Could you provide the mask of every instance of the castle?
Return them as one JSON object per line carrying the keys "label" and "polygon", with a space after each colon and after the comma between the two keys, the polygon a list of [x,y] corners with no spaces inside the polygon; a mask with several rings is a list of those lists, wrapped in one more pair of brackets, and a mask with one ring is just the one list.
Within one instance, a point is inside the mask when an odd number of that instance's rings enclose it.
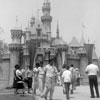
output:
{"label": "castle", "polygon": [[[86,78],[85,71],[84,73],[86,66],[87,66],[89,61],[91,60],[97,64],[98,64],[98,60],[97,56],[95,52],[95,48],[94,44],[86,43],[82,34],[82,38],[80,44],[76,38],[77,37],[73,37],[71,42],[68,45],[59,35],[59,27],[58,23],[57,26],[56,37],[52,37],[51,28],[52,17],[50,14],[51,8],[51,4],[49,0],[44,0],[44,2],[42,8],[43,16],[42,14],[41,18],[36,18],[32,16],[32,17],[30,20],[30,25],[24,30],[22,30],[22,28],[16,25],[16,26],[11,29],[11,34],[12,42],[13,43],[9,44],[9,52],[2,55],[2,60],[0,64],[1,66],[1,70],[2,68],[4,72],[3,73],[2,78],[0,78],[0,84],[4,83],[2,87],[4,87],[12,85],[13,81],[13,73],[14,67],[16,64],[20,64],[22,68],[24,68],[28,65],[32,65],[31,66],[32,69],[34,67],[36,62],[44,61],[44,65],[46,65],[47,64],[49,59],[54,58],[55,66],[56,64],[57,69],[61,69],[63,64],[65,63],[70,66],[72,63],[75,67],[79,68],[81,75],[83,78],[84,79]],[[24,43],[22,43],[22,38],[24,39]]]}

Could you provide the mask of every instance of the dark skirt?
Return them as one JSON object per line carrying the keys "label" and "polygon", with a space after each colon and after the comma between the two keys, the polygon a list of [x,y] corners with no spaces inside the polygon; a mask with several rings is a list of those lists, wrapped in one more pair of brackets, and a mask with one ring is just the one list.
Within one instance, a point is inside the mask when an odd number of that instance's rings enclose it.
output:
{"label": "dark skirt", "polygon": [[28,77],[28,88],[32,88],[32,77]]}
{"label": "dark skirt", "polygon": [[24,82],[22,81],[20,81],[16,83],[16,89],[24,89]]}
{"label": "dark skirt", "polygon": [[21,79],[16,78],[16,80],[14,80],[13,87],[13,88],[18,89],[23,89],[24,87],[24,81]]}

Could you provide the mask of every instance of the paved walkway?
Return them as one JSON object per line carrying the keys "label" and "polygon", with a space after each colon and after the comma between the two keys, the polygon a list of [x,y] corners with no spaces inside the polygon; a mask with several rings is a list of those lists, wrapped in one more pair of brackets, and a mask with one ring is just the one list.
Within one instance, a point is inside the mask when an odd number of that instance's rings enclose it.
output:
{"label": "paved walkway", "polygon": [[[39,96],[35,96],[34,99],[32,95],[27,95],[23,97],[18,95],[14,95],[13,92],[13,90],[0,90],[0,100],[44,100],[44,98],[40,98]],[[85,85],[77,87],[75,91],[73,92],[75,93],[70,95],[70,100],[94,100],[92,99],[96,100],[100,100],[100,98],[90,98],[90,92],[89,94],[90,90],[89,92],[89,86]],[[63,90],[62,87],[57,87],[59,86],[55,87],[55,92],[54,93],[53,100],[66,100],[66,96],[63,94]],[[100,85],[99,87],[99,92],[100,90]]]}

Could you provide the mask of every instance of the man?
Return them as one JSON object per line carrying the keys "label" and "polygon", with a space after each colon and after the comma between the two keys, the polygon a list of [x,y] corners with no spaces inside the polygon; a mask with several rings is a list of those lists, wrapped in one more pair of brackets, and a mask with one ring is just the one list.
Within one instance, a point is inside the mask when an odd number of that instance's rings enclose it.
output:
{"label": "man", "polygon": [[69,71],[69,66],[67,66],[65,71],[63,72],[62,77],[64,85],[65,91],[66,96],[67,100],[69,100],[69,92],[71,80],[72,76],[71,71]]}
{"label": "man", "polygon": [[95,98],[93,87],[95,87],[96,94],[97,98],[99,98],[99,94],[98,85],[97,73],[99,72],[99,69],[97,65],[93,64],[91,63],[93,62],[89,62],[89,64],[86,68],[85,71],[88,75],[90,88],[91,98]]}
{"label": "man", "polygon": [[46,98],[44,99],[47,100],[48,93],[50,92],[49,100],[52,100],[53,95],[54,91],[55,79],[55,75],[57,74],[57,70],[53,63],[53,59],[50,59],[49,64],[44,67],[45,72],[46,76],[45,81],[45,87],[42,95],[40,96],[42,97]]}
{"label": "man", "polygon": [[73,92],[76,87],[76,72],[73,64],[72,64],[69,70],[70,70],[72,74],[71,87],[71,94],[73,94]]}

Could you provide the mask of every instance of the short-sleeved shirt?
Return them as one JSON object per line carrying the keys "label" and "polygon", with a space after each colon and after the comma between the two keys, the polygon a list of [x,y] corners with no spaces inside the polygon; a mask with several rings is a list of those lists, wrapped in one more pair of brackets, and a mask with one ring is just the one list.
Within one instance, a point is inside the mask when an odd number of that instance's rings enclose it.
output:
{"label": "short-sleeved shirt", "polygon": [[91,64],[87,66],[85,70],[85,72],[89,73],[87,74],[90,75],[97,75],[97,73],[99,70],[98,66],[93,64]]}
{"label": "short-sleeved shirt", "polygon": [[28,69],[26,72],[27,76],[28,77],[32,77],[33,76],[33,72],[32,71]]}
{"label": "short-sleeved shirt", "polygon": [[34,77],[37,77],[38,75],[38,68],[35,67],[33,70]]}
{"label": "short-sleeved shirt", "polygon": [[38,68],[39,74],[40,75],[44,75],[45,74],[44,67],[40,67]]}
{"label": "short-sleeved shirt", "polygon": [[55,75],[57,72],[57,70],[55,66],[52,66],[49,64],[44,67],[44,71],[46,72],[46,77],[51,77],[55,76]]}
{"label": "short-sleeved shirt", "polygon": [[67,70],[65,70],[62,75],[62,78],[64,78],[64,82],[71,82],[72,76],[71,71]]}
{"label": "short-sleeved shirt", "polygon": [[72,67],[71,66],[69,70],[71,71],[72,75],[73,80],[75,77],[76,79],[76,72],[74,68]]}
{"label": "short-sleeved shirt", "polygon": [[18,76],[18,77],[22,75],[22,72],[20,70],[16,70],[16,76]]}

